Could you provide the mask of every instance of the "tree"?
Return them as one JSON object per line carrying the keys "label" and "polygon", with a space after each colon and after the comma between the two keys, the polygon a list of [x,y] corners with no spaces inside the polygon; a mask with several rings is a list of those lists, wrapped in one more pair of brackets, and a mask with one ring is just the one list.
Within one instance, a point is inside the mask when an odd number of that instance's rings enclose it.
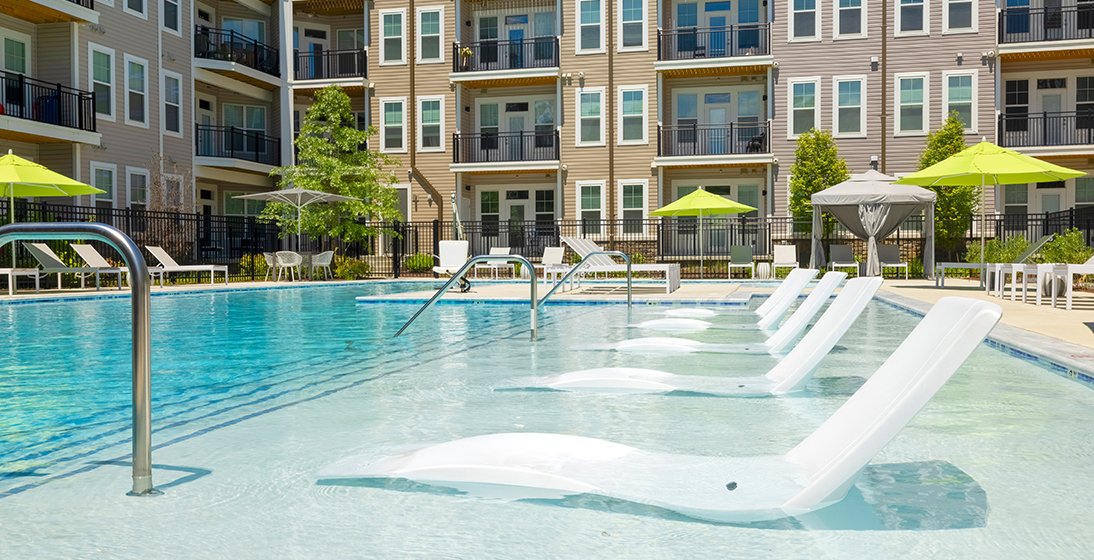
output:
{"label": "tree", "polygon": [[[957,249],[964,240],[973,216],[977,210],[981,186],[953,186],[925,187],[937,193],[937,199],[935,207],[935,241],[938,246],[948,251],[952,260]],[[966,148],[964,126],[955,110],[949,116],[939,130],[928,134],[925,149],[919,158],[918,169],[921,170],[942,161]]]}
{"label": "tree", "polygon": [[147,188],[147,207],[149,211],[188,213],[193,212],[193,197],[186,194],[193,193],[194,181],[190,169],[181,167],[172,158],[153,151],[149,164],[149,176]]}
{"label": "tree", "polygon": [[[355,129],[356,120],[349,97],[339,85],[332,85],[318,92],[315,103],[306,112],[295,146],[298,150],[297,164],[274,169],[270,175],[280,174],[279,187],[310,189],[353,197],[359,200],[336,203],[309,205],[300,210],[300,229],[310,235],[340,237],[348,241],[360,241],[380,234],[382,230],[373,220],[401,219],[396,190],[389,185],[396,182],[394,171],[385,171],[384,166],[398,165],[399,161],[370,149],[361,149],[376,132],[374,127],[364,130]],[[280,203],[268,203],[259,218],[268,221],[276,221],[283,231],[296,232],[296,209]],[[369,218],[369,223],[361,223],[361,217]]]}
{"label": "tree", "polygon": [[799,218],[809,218],[808,231],[811,231],[813,209],[811,201],[812,194],[849,179],[850,175],[846,161],[838,157],[838,150],[829,131],[813,129],[799,136],[797,141],[796,158],[791,168],[789,209],[792,215]]}

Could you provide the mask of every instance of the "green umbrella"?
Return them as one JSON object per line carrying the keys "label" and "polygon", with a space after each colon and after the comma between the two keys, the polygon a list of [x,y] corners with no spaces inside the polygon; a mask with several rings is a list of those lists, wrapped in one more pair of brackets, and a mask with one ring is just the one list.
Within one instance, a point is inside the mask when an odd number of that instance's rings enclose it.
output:
{"label": "green umbrella", "polygon": [[[73,196],[106,192],[89,185],[68,178],[41,165],[16,156],[9,150],[7,155],[0,157],[0,184],[3,188],[3,196],[9,199],[9,210],[10,222],[14,224],[14,197],[34,197]],[[15,254],[13,245],[12,257],[13,267],[15,266]]]}
{"label": "green umbrella", "polygon": [[650,213],[655,216],[698,216],[700,223],[699,240],[701,279],[704,273],[703,254],[702,218],[705,215],[741,213],[757,210],[756,208],[733,201],[700,188],[670,204]]}
{"label": "green umbrella", "polygon": [[[995,185],[1060,181],[1085,175],[1084,173],[1046,162],[1010,149],[1002,148],[985,140],[929,167],[899,179],[893,183],[923,186],[981,186],[981,270],[983,271],[985,244],[984,226],[986,219],[984,187],[988,184]],[[982,282],[987,274],[981,273]]]}

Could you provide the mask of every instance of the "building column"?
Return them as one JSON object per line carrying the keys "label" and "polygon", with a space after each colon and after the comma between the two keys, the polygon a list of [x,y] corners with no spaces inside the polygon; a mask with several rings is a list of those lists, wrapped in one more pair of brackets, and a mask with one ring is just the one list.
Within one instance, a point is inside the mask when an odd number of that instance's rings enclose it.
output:
{"label": "building column", "polygon": [[281,156],[282,165],[290,165],[294,163],[293,135],[293,93],[291,87],[293,66],[293,15],[292,0],[281,0],[279,20],[281,30],[280,34],[281,40],[279,45],[281,54],[280,60],[282,80],[282,86],[280,90],[280,122]]}

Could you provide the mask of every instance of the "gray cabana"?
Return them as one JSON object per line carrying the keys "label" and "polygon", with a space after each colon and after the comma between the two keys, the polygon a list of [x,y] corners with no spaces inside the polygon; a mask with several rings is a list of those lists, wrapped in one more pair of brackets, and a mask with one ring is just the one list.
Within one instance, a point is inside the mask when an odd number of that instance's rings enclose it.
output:
{"label": "gray cabana", "polygon": [[877,254],[877,241],[883,239],[896,230],[905,219],[920,208],[925,210],[925,242],[923,259],[924,271],[929,275],[933,268],[934,244],[934,208],[937,196],[935,192],[916,186],[891,184],[896,178],[872,170],[865,173],[852,175],[851,179],[812,195],[811,200],[813,207],[813,234],[811,268],[823,268],[826,263],[821,238],[823,228],[821,222],[821,212],[828,212],[857,236],[868,241],[866,276],[878,276],[882,272]]}

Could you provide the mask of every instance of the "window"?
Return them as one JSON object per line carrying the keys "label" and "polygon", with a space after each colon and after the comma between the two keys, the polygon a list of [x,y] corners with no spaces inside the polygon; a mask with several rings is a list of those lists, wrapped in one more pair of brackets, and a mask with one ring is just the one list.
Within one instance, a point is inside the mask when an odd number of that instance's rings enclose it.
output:
{"label": "window", "polygon": [[1094,206],[1094,178],[1089,177],[1080,177],[1075,180],[1075,209],[1087,208]]}
{"label": "window", "polygon": [[963,124],[966,132],[975,133],[977,129],[976,97],[975,97],[977,77],[975,73],[954,73],[944,72],[943,77],[945,85],[943,104],[945,111],[943,116],[947,118],[955,110]]}
{"label": "window", "polygon": [[969,32],[973,32],[977,31],[978,24],[977,19],[977,3],[972,0],[946,0],[943,15],[943,33]]}
{"label": "window", "polygon": [[603,18],[601,0],[577,0],[578,26],[577,53],[597,53],[604,52],[603,39],[604,31],[601,23]]}
{"label": "window", "polygon": [[554,114],[555,112],[553,100],[538,100],[534,102],[535,135],[535,148],[550,148],[554,147],[554,137],[555,123]]}
{"label": "window", "polygon": [[266,132],[266,108],[261,106],[248,106],[226,103],[222,105],[224,125],[228,127],[234,127],[236,130],[224,135],[225,151],[241,151],[253,153],[265,153],[267,148],[264,136]]}
{"label": "window", "polygon": [[790,34],[790,41],[809,40],[819,40],[820,15],[817,0],[792,0],[792,6],[793,12],[790,21],[792,28]]}
{"label": "window", "polygon": [[834,118],[833,129],[837,137],[842,136],[861,137],[866,135],[864,98],[865,76],[838,76],[833,78],[835,99]]}
{"label": "window", "polygon": [[[1028,213],[1028,194],[1029,190],[1027,184],[1009,184],[1004,186],[1004,214],[1020,214],[1024,215]],[[1078,184],[1076,190],[1078,194]]]}
{"label": "window", "polygon": [[578,218],[583,221],[580,229],[583,234],[598,234],[602,233],[601,221],[603,218],[605,182],[601,181],[594,181],[590,182],[577,182],[578,200]]}
{"label": "window", "polygon": [[163,20],[162,23],[163,28],[172,32],[177,35],[180,35],[179,8],[179,0],[163,0],[162,15]]}
{"label": "window", "polygon": [[836,37],[863,37],[867,35],[863,25],[865,18],[865,7],[862,0],[836,0],[836,12],[835,33]]}
{"label": "window", "polygon": [[126,54],[124,60],[126,71],[126,92],[125,104],[126,114],[125,123],[148,128],[147,116],[148,110],[147,77],[147,61],[130,55]]}
{"label": "window", "polygon": [[444,96],[423,96],[419,98],[419,111],[418,152],[444,151],[443,136],[444,123],[443,118]]}
{"label": "window", "polygon": [[618,47],[619,51],[634,50],[646,50],[646,0],[619,0],[620,26],[618,33],[620,39]]}
{"label": "window", "polygon": [[577,90],[577,105],[579,109],[579,117],[577,145],[604,145],[604,120],[602,116],[602,102],[605,88],[582,88]]}
{"label": "window", "polygon": [[646,217],[647,208],[646,201],[646,196],[648,188],[648,179],[630,180],[619,181],[619,218],[624,221],[621,227],[621,233],[632,234],[640,234],[644,233],[643,221]]}
{"label": "window", "polygon": [[648,86],[642,86],[627,86],[619,88],[619,103],[621,115],[618,132],[620,144],[647,144],[647,114],[645,101]]}
{"label": "window", "polygon": [[380,100],[382,149],[383,152],[396,152],[405,153],[407,149],[404,140],[404,112],[407,98],[389,98]]}
{"label": "window", "polygon": [[433,7],[429,8],[419,8],[418,13],[419,39],[417,53],[417,63],[440,63],[444,61],[442,28],[443,16],[443,7]]}
{"label": "window", "polygon": [[244,199],[235,198],[248,193],[236,191],[228,191],[224,193],[224,214],[229,215],[256,216],[261,213],[267,201]]}
{"label": "window", "polygon": [[264,33],[265,27],[265,22],[260,20],[253,20],[230,17],[224,17],[222,21],[222,25],[225,30],[232,31],[258,42],[265,43],[265,37]]}
{"label": "window", "polygon": [[[553,190],[537,190],[535,193],[535,216],[537,221],[544,221],[549,222],[549,227],[554,228],[553,224],[555,208],[554,201],[555,199]],[[547,235],[551,235],[549,232]]]}
{"label": "window", "polygon": [[180,137],[182,136],[181,125],[182,116],[181,111],[181,86],[182,78],[180,74],[163,70],[163,87],[162,96],[164,105],[161,120],[163,124],[163,131]]}
{"label": "window", "polygon": [[483,223],[482,230],[482,236],[496,236],[498,233],[498,223],[500,219],[500,199],[498,191],[482,191],[480,194],[480,218]]}
{"label": "window", "polygon": [[127,183],[127,189],[129,196],[129,206],[142,208],[148,204],[148,193],[149,171],[145,169],[141,169],[130,167],[126,167]]}
{"label": "window", "polygon": [[912,35],[927,34],[928,27],[927,8],[924,0],[900,0],[896,16],[897,20],[896,35]]}
{"label": "window", "polygon": [[1004,91],[1004,112],[1005,132],[1024,132],[1028,131],[1029,93],[1029,80],[1006,80]]}
{"label": "window", "polygon": [[897,134],[925,134],[927,130],[928,113],[927,74],[896,74],[897,89],[898,119]]}
{"label": "window", "polygon": [[114,56],[114,50],[89,43],[89,81],[93,90],[95,113],[100,118],[115,121],[115,104],[113,92],[114,74],[113,60]]}
{"label": "window", "polygon": [[125,12],[143,19],[147,19],[147,16],[145,8],[145,0],[124,0],[123,11]]}
{"label": "window", "polygon": [[1076,77],[1076,110],[1078,118],[1076,120],[1076,128],[1085,130],[1094,128],[1094,77]]}
{"label": "window", "polygon": [[396,10],[380,10],[379,15],[381,23],[382,39],[380,43],[380,65],[397,65],[406,63],[406,49],[403,39],[405,35],[405,8]]}
{"label": "window", "polygon": [[29,39],[25,40],[21,40],[5,37],[3,41],[4,71],[9,72],[27,75],[27,62]]}
{"label": "window", "polygon": [[792,111],[791,120],[791,125],[788,138],[794,138],[815,128],[820,128],[819,123],[820,115],[818,101],[819,78],[810,78],[797,80],[789,80],[788,92],[790,97],[789,102]]}
{"label": "window", "polygon": [[100,163],[92,161],[90,164],[93,186],[106,192],[95,194],[96,206],[103,207],[114,207],[115,203],[115,176],[117,168],[116,165]]}

